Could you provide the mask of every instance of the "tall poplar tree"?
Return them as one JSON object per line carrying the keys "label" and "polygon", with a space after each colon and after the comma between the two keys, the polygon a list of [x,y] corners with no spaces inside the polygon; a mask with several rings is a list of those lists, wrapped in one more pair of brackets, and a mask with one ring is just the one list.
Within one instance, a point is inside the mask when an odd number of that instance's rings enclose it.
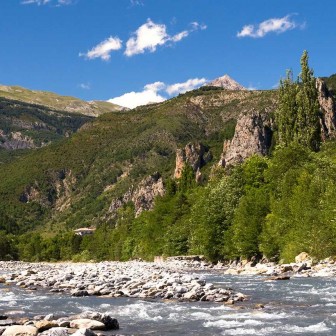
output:
{"label": "tall poplar tree", "polygon": [[279,144],[287,146],[294,142],[307,147],[315,151],[319,149],[321,140],[320,134],[319,111],[318,94],[316,86],[316,80],[313,75],[313,70],[309,68],[308,61],[308,52],[304,50],[301,60],[301,72],[297,81],[295,83],[293,80],[292,72],[288,70],[286,78],[280,81],[279,96],[279,103],[278,108],[275,114],[276,122],[278,129]]}

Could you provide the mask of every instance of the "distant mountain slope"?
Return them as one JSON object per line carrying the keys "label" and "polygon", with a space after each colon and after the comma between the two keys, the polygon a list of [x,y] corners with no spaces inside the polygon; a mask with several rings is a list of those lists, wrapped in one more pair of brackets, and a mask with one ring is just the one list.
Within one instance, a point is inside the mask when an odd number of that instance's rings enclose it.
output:
{"label": "distant mountain slope", "polygon": [[[59,229],[80,226],[96,225],[110,220],[109,210],[112,200],[124,195],[127,191],[136,186],[148,176],[157,172],[162,175],[164,182],[174,174],[176,149],[184,147],[189,141],[201,141],[205,147],[211,151],[214,163],[219,161],[224,139],[232,138],[238,114],[247,114],[254,110],[260,111],[273,110],[276,104],[277,93],[273,91],[230,91],[219,89],[201,88],[164,102],[141,107],[125,112],[108,113],[101,116],[84,126],[70,138],[33,151],[28,155],[7,165],[3,165],[0,171],[0,217],[9,218],[7,222],[13,223],[9,229],[13,231],[18,230],[22,232],[39,225],[56,225]],[[210,169],[211,163],[203,169]]]}
{"label": "distant mountain slope", "polygon": [[0,163],[6,162],[15,157],[22,154],[26,150],[41,147],[48,145],[52,142],[69,136],[76,131],[85,123],[93,119],[93,117],[78,114],[59,111],[40,105],[35,105],[0,97]]}
{"label": "distant mountain slope", "polygon": [[98,116],[105,113],[123,110],[124,108],[115,104],[110,103],[103,101],[97,101],[87,102],[74,97],[58,95],[52,92],[31,90],[17,86],[10,86],[0,85],[0,97],[11,99],[28,103],[46,106],[53,109],[60,110],[70,113],[82,114],[89,116]]}

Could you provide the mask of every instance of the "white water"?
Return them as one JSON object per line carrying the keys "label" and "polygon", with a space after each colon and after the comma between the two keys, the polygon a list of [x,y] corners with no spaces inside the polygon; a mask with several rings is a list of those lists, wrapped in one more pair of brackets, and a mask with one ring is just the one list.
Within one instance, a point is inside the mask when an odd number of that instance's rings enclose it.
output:
{"label": "white water", "polygon": [[[63,295],[40,292],[28,292],[13,286],[0,286],[0,314],[20,316],[56,313],[61,316],[73,314],[86,310],[94,310],[102,312],[109,312],[118,319],[121,327],[120,333],[126,335],[257,335],[270,335],[274,336],[293,335],[336,335],[336,279],[326,278],[297,278],[288,281],[270,282],[264,281],[262,277],[242,276],[225,276],[217,274],[203,273],[203,277],[219,286],[230,287],[249,295],[250,301],[232,306],[204,302],[194,303],[185,303],[141,300],[122,298],[117,299],[93,297],[75,298]],[[265,309],[254,309],[257,302],[265,305]]]}

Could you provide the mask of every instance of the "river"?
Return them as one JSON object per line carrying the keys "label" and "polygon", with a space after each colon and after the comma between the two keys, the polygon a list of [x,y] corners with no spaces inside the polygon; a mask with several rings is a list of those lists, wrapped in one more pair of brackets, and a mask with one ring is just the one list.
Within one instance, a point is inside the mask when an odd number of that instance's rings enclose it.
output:
{"label": "river", "polygon": [[[118,333],[124,335],[246,335],[282,335],[336,335],[336,278],[293,278],[287,281],[265,281],[265,277],[257,276],[236,276],[222,275],[218,272],[204,272],[199,274],[209,282],[213,282],[216,286],[230,287],[250,296],[249,301],[231,306],[204,302],[188,303],[154,301],[124,298],[83,297],[79,298],[39,291],[26,291],[16,286],[0,285],[0,314],[7,314],[17,316],[31,316],[50,313],[62,316],[74,314],[87,310],[92,310],[102,312],[108,312],[119,321],[121,329]],[[265,309],[256,309],[256,304],[263,304]]]}

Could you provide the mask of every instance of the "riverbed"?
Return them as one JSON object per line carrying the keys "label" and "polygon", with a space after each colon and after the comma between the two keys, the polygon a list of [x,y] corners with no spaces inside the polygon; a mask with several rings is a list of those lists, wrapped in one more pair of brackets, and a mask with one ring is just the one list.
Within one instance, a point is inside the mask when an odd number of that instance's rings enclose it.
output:
{"label": "riverbed", "polygon": [[[72,297],[65,293],[61,294],[51,293],[47,291],[28,291],[13,285],[0,285],[0,314],[31,317],[35,315],[53,313],[60,316],[75,314],[87,310],[106,312],[118,319],[121,328],[117,333],[125,335],[258,335],[336,335],[336,279],[324,277],[306,278],[295,277],[287,281],[266,281],[264,276],[241,276],[223,275],[221,271],[201,271],[196,274],[208,282],[224,288],[230,287],[249,296],[249,300],[231,305],[206,302],[183,302],[129,298],[79,297]],[[256,308],[261,306],[265,308]]]}

